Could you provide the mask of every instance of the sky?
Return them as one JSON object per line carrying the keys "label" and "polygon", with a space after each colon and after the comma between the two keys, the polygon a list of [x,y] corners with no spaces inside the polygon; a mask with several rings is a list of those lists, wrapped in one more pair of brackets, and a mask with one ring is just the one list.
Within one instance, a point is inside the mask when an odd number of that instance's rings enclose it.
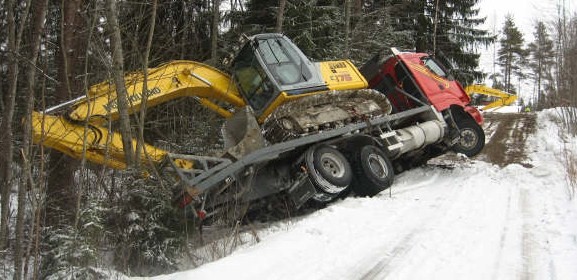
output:
{"label": "sky", "polygon": [[[506,14],[511,14],[518,29],[523,33],[526,44],[533,41],[533,36],[535,21],[540,20],[548,24],[552,20],[558,17],[557,6],[564,2],[565,6],[568,11],[577,12],[577,3],[573,0],[481,0],[478,6],[480,9],[480,15],[487,18],[484,28],[497,35],[502,29]],[[493,73],[493,61],[494,47],[482,51],[480,66],[483,71],[490,74]],[[531,84],[526,84],[522,86],[522,95],[530,95],[532,92]],[[497,67],[496,72],[500,71]]]}

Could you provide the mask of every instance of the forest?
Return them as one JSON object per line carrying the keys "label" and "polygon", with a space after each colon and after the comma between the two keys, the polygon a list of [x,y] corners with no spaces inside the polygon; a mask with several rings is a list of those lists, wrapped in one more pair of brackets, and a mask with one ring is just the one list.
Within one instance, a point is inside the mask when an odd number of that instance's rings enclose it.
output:
{"label": "forest", "polygon": [[[432,54],[450,68],[451,74],[463,84],[481,83],[513,93],[519,92],[521,83],[531,84],[533,97],[520,100],[523,106],[536,110],[554,107],[577,107],[577,15],[567,12],[561,4],[556,17],[536,21],[531,42],[517,28],[514,17],[508,16],[495,34],[481,28],[486,19],[479,15],[479,0],[153,0],[131,1],[99,0],[0,0],[0,262],[0,278],[31,279],[107,279],[109,269],[131,276],[148,276],[175,271],[183,258],[194,263],[190,248],[204,243],[194,221],[188,221],[182,211],[172,205],[171,190],[157,179],[141,177],[143,166],[134,160],[134,151],[130,148],[125,150],[126,170],[117,170],[76,159],[37,144],[32,139],[32,114],[84,95],[90,86],[105,81],[121,85],[126,74],[155,67],[168,61],[185,60],[202,62],[227,72],[226,59],[235,54],[240,36],[274,32],[286,34],[311,60],[349,59],[359,67],[376,52],[393,47]],[[128,115],[126,107],[127,98],[119,92],[120,120],[106,124],[111,129],[119,130],[125,139],[136,139],[174,152],[210,154],[224,145],[219,134],[222,119],[190,98],[148,108],[142,106],[138,114]],[[480,53],[492,46],[496,48],[495,73],[483,73],[479,66]],[[569,127],[577,128],[577,116],[568,116]]]}

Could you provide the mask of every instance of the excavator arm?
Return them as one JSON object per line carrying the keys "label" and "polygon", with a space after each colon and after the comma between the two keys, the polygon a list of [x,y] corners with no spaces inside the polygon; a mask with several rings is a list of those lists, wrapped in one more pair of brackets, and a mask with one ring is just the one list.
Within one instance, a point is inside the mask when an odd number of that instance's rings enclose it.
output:
{"label": "excavator arm", "polygon": [[[51,108],[43,112],[34,112],[32,116],[33,130],[33,138],[35,142],[60,151],[74,158],[81,159],[84,155],[88,161],[118,169],[126,168],[120,134],[110,130],[105,126],[109,121],[113,121],[119,118],[118,102],[114,85],[111,81],[106,81],[90,87],[87,95]],[[231,107],[235,108],[242,107],[246,105],[229,76],[215,68],[197,62],[187,61],[174,61],[148,70],[147,85],[146,92],[144,88],[144,75],[140,73],[128,74],[125,79],[128,96],[130,114],[138,112],[144,96],[147,100],[147,106],[152,107],[182,97],[193,97],[201,104],[225,118],[229,118],[232,114],[227,108]],[[150,145],[145,145],[144,153],[139,156],[142,161],[148,159],[156,163],[161,162],[168,152]],[[65,113],[56,114],[65,108],[67,109]],[[133,140],[133,146],[136,146],[136,140]]]}
{"label": "excavator arm", "polygon": [[482,110],[486,110],[499,107],[506,106],[513,104],[517,99],[517,95],[512,94],[493,88],[478,84],[473,84],[475,85],[470,85],[465,88],[466,92],[469,96],[473,94],[480,94],[488,96],[497,97],[497,99],[481,108]]}
{"label": "excavator arm", "polygon": [[[139,110],[143,96],[147,96],[147,106],[152,107],[159,104],[182,97],[189,96],[195,97],[200,103],[224,117],[230,117],[232,113],[210,100],[223,101],[235,107],[241,107],[246,105],[229,76],[213,67],[201,63],[190,61],[173,61],[148,70],[147,85],[146,93],[144,89],[144,75],[140,72],[129,74],[125,78],[129,104],[129,114]],[[101,123],[109,118],[115,121],[118,117],[118,106],[115,87],[109,80],[104,82],[91,86],[86,98],[73,106],[74,110],[69,115],[73,120],[85,121],[88,117],[91,123]]]}

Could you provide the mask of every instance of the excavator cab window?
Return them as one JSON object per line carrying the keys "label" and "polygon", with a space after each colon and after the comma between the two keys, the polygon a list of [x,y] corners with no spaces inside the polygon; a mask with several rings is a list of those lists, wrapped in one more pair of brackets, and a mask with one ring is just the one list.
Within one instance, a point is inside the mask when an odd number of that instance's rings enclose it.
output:
{"label": "excavator cab window", "polygon": [[287,38],[280,34],[260,34],[253,37],[244,45],[232,63],[231,68],[233,79],[242,94],[258,115],[264,111],[271,102],[283,92],[290,96],[328,89],[317,67]]}
{"label": "excavator cab window", "polygon": [[281,85],[290,85],[302,82],[306,82],[312,75],[306,67],[303,67],[303,63],[298,54],[292,47],[292,44],[285,42],[281,36],[276,38],[258,39],[258,48],[257,48],[267,67],[274,77],[275,80]]}
{"label": "excavator cab window", "polygon": [[246,44],[235,59],[233,66],[233,76],[240,90],[255,111],[259,111],[265,107],[265,105],[269,103],[273,97],[275,92],[275,88],[271,81],[270,81],[255,55],[254,56],[253,48],[250,44]]}

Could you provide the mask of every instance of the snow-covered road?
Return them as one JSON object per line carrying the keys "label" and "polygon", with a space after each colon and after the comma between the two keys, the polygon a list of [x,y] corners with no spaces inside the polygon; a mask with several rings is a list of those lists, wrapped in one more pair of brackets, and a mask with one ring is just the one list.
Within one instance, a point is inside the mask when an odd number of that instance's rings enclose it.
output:
{"label": "snow-covered road", "polygon": [[[569,192],[563,164],[560,160],[563,144],[576,148],[576,139],[560,140],[556,124],[550,121],[553,111],[538,115],[536,132],[522,139],[527,143],[513,143],[507,145],[523,145],[527,156],[522,163],[499,164],[483,161],[483,157],[475,160],[450,157],[451,169],[435,164],[403,173],[397,177],[392,189],[372,198],[347,198],[305,217],[277,223],[258,231],[260,242],[248,242],[229,256],[194,269],[169,275],[158,276],[152,279],[422,279],[577,279],[577,201],[569,199]],[[254,240],[248,233],[244,240]]]}

